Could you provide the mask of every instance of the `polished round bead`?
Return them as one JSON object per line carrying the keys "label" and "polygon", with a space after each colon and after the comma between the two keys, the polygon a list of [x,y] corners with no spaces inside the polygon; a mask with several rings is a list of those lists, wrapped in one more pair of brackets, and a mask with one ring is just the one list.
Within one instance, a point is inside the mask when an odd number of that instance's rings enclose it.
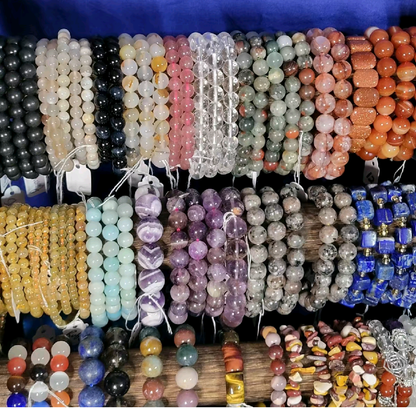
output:
{"label": "polished round bead", "polygon": [[177,372],[175,377],[177,386],[182,389],[187,390],[189,390],[195,387],[198,381],[198,374],[196,370],[194,368],[190,367],[182,367]]}
{"label": "polished round bead", "polygon": [[142,374],[146,376],[147,377],[154,378],[160,376],[162,372],[163,366],[161,359],[157,356],[153,355],[149,355],[143,359],[141,367]]}
{"label": "polished round bead", "polygon": [[144,397],[149,401],[153,401],[160,400],[163,396],[164,391],[165,387],[160,379],[153,378],[149,378],[144,382],[142,390]]}
{"label": "polished round bead", "polygon": [[82,359],[93,358],[97,358],[101,355],[104,350],[104,345],[102,341],[99,337],[89,336],[80,341],[78,348],[78,353]]}
{"label": "polished round bead", "polygon": [[10,360],[13,358],[18,357],[24,359],[22,360],[26,360],[27,356],[28,355],[27,350],[24,346],[20,345],[15,345],[9,349],[8,355],[8,359]]}
{"label": "polished round bead", "polygon": [[158,356],[161,353],[162,349],[162,345],[161,341],[157,338],[152,336],[150,336],[143,339],[140,344],[140,350],[141,354],[145,357],[147,356],[154,355]]}
{"label": "polished round bead", "polygon": [[182,344],[178,349],[176,353],[176,358],[179,365],[184,366],[193,366],[196,362],[198,358],[198,353],[195,347],[189,344]]}
{"label": "polished round bead", "polygon": [[55,372],[50,376],[49,383],[51,388],[56,391],[64,391],[69,385],[69,375],[64,372]]}
{"label": "polished round bead", "polygon": [[32,364],[41,364],[46,365],[49,363],[50,359],[50,353],[45,349],[41,348],[33,351],[31,355],[31,360]]}
{"label": "polished round bead", "polygon": [[104,377],[105,373],[105,368],[104,364],[100,361],[96,359],[87,359],[81,363],[78,373],[80,378],[86,385],[91,386],[95,385],[101,382]]}
{"label": "polished round bead", "polygon": [[119,398],[126,394],[130,387],[130,380],[128,375],[123,371],[116,369],[107,375],[104,381],[104,387],[108,394],[109,394],[113,397]]}
{"label": "polished round bead", "polygon": [[103,407],[105,404],[105,395],[103,391],[97,386],[90,387],[86,386],[79,394],[78,399],[78,403],[80,407]]}
{"label": "polished round bead", "polygon": [[7,400],[7,407],[26,407],[27,405],[27,400],[26,396],[20,393],[14,393],[10,395]]}
{"label": "polished round bead", "polygon": [[10,392],[14,393],[22,391],[25,387],[27,383],[27,379],[25,377],[18,375],[13,375],[8,378],[7,383],[7,387]]}
{"label": "polished round bead", "polygon": [[50,364],[51,370],[57,372],[61,371],[65,371],[67,370],[69,366],[69,362],[67,357],[63,355],[56,355],[51,359]]}

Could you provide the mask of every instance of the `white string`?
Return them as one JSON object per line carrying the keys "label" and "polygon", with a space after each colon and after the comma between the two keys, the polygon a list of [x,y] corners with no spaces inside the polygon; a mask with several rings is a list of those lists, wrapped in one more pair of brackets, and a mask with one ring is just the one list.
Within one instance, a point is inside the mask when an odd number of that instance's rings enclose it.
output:
{"label": "white string", "polygon": [[234,175],[232,178],[232,185],[234,188],[235,177]]}
{"label": "white string", "polygon": [[215,343],[216,339],[216,322],[214,317],[211,317],[212,322],[213,326],[213,343]]}
{"label": "white string", "polygon": [[81,196],[81,199],[85,207],[86,212],[87,210],[87,203],[86,198],[83,192],[81,191],[77,191],[76,193],[80,198]]}
{"label": "white string", "polygon": [[78,310],[74,318],[69,322],[63,325],[61,325],[55,324],[57,328],[61,329],[62,330],[66,329],[68,326],[72,324],[78,320],[79,320],[80,312],[80,310]]}
{"label": "white string", "polygon": [[15,228],[9,231],[4,234],[0,234],[0,237],[4,237],[13,232],[22,228],[26,228],[27,227],[36,225],[41,224],[43,224],[43,221],[39,221],[34,223],[28,224],[26,224]]}
{"label": "white string", "polygon": [[245,241],[247,248],[247,262],[248,274],[248,278],[250,281],[254,281],[256,279],[252,279],[251,276],[251,266],[252,258],[250,248],[247,237],[247,235],[245,235]]}
{"label": "white string", "polygon": [[[405,159],[402,164],[395,172],[393,176],[393,183],[399,183],[401,178],[403,175],[405,169],[406,161]],[[396,174],[399,172],[398,176],[396,178]]]}
{"label": "white string", "polygon": [[[46,299],[44,296],[41,285],[39,285],[39,289],[42,299],[44,303],[45,308],[49,307],[48,306]],[[42,253],[42,250],[38,247],[34,245],[28,245],[28,249],[31,249],[39,252]],[[45,260],[42,262],[47,266],[48,270],[48,276],[49,278],[51,274],[50,271],[50,265],[49,261]]]}
{"label": "white string", "polygon": [[179,168],[177,166],[176,170],[177,178],[177,183],[176,181],[177,187],[178,188],[179,188],[179,184],[180,176]]}
{"label": "white string", "polygon": [[172,190],[175,188],[176,180],[172,174],[170,169],[169,166],[168,162],[165,160],[163,160],[162,163],[164,163],[165,167],[166,175],[169,179],[170,185]]}
{"label": "white string", "polygon": [[201,337],[204,338],[204,323],[203,323],[205,315],[205,312],[203,312],[201,316],[201,320],[200,329]]}
{"label": "white string", "polygon": [[256,188],[258,173],[256,171],[252,171],[252,181],[253,189],[256,190]]}
{"label": "white string", "polygon": [[294,179],[297,184],[300,185],[300,176],[301,158],[303,156],[301,156],[303,137],[303,131],[300,131],[299,142],[298,159],[296,164],[295,167],[296,170],[294,174]]}
{"label": "white string", "polygon": [[[28,398],[28,407],[32,407],[31,392],[32,394],[33,390],[37,383],[41,383],[44,384],[44,383],[40,381],[36,381],[32,386],[29,391]],[[52,395],[53,397],[57,399],[57,401],[65,407],[68,408],[68,407],[60,397],[59,397],[52,391],[51,391],[48,386],[48,394]]]}
{"label": "white string", "polygon": [[258,339],[260,333],[260,329],[262,317],[263,317],[265,312],[264,305],[264,299],[262,299],[262,309],[259,315],[259,318],[257,328],[257,334],[256,339]]}
{"label": "white string", "polygon": [[153,170],[151,158],[149,160],[149,166],[148,164],[149,169],[149,173],[153,176]]}
{"label": "white string", "polygon": [[[56,188],[57,198],[58,204],[62,204],[63,198],[63,178],[66,172],[64,168],[68,160],[70,160],[75,153],[87,147],[89,147],[89,145],[83,145],[75,148],[67,154],[67,156],[63,159],[59,161],[55,167],[54,173],[56,177]],[[61,168],[59,169],[60,164]]]}

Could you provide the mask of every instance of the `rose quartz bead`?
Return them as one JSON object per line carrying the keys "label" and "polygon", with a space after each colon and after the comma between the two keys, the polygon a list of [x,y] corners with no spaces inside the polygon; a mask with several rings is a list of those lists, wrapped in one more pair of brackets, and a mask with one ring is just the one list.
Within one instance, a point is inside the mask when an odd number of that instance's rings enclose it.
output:
{"label": "rose quartz bead", "polygon": [[349,119],[345,118],[339,118],[335,120],[334,129],[335,133],[342,136],[346,136],[349,135],[351,128],[351,123]]}
{"label": "rose quartz bead", "polygon": [[340,80],[349,78],[352,72],[352,68],[350,63],[346,61],[338,61],[340,62],[335,62],[334,67],[333,65],[332,73],[337,80]]}
{"label": "rose quartz bead", "polygon": [[189,126],[193,125],[195,118],[194,119],[194,114],[190,112],[185,112],[183,116],[181,118],[181,123],[184,125]]}
{"label": "rose quartz bead", "polygon": [[181,99],[181,96],[179,91],[177,90],[172,90],[169,95],[169,100],[172,104],[175,103],[179,103]]}
{"label": "rose quartz bead", "polygon": [[334,128],[334,124],[335,120],[332,116],[325,114],[318,116],[315,123],[316,129],[320,132],[324,133],[328,133],[332,132]]}
{"label": "rose quartz bead", "polygon": [[172,38],[172,39],[167,40],[164,44],[165,49],[166,51],[173,50],[177,50],[178,48],[177,42]]}
{"label": "rose quartz bead", "polygon": [[[169,84],[168,85],[171,91],[179,91],[182,84],[182,82],[179,77],[174,77],[169,80]],[[169,64],[168,68],[169,70],[169,66],[170,66]]]}
{"label": "rose quartz bead", "polygon": [[311,51],[314,55],[327,54],[330,50],[331,46],[329,41],[326,37],[322,36],[317,36],[312,40],[310,45],[311,47]]}
{"label": "rose quartz bead", "polygon": [[193,84],[185,83],[181,86],[181,90],[180,91],[183,98],[191,98],[194,94],[195,92]]}
{"label": "rose quartz bead", "polygon": [[331,112],[335,109],[336,104],[336,100],[335,99],[332,95],[327,93],[323,93],[316,98],[315,102],[315,106],[317,110],[321,113],[323,113],[327,114]]}
{"label": "rose quartz bead", "polygon": [[314,68],[319,74],[323,73],[327,73],[331,71],[333,67],[334,63],[333,58],[328,54],[322,54],[317,56],[316,56],[313,61],[313,66]]}
{"label": "rose quartz bead", "polygon": [[181,71],[181,70],[180,66],[176,63],[175,62],[173,63],[168,65],[167,70],[168,75],[172,78],[173,77],[177,77],[180,75]]}
{"label": "rose quartz bead", "polygon": [[180,60],[179,65],[180,65],[182,69],[192,69],[193,65],[193,61],[191,57],[187,56],[183,56]]}
{"label": "rose quartz bead", "polygon": [[312,153],[311,158],[312,162],[318,166],[321,167],[325,167],[330,163],[330,159],[331,155],[327,152],[319,151],[320,150],[316,150]]}
{"label": "rose quartz bead", "polygon": [[335,80],[333,76],[327,73],[323,73],[319,75],[318,75],[315,81],[315,86],[317,91],[321,93],[328,93],[333,91],[335,86]]}
{"label": "rose quartz bead", "polygon": [[326,133],[319,133],[315,136],[314,141],[314,145],[316,149],[323,152],[328,151],[330,151],[333,145],[334,141],[333,137],[330,135]]}
{"label": "rose quartz bead", "polygon": [[333,140],[333,146],[335,151],[342,152],[348,152],[351,147],[351,138],[347,136],[336,136]]}
{"label": "rose quartz bead", "polygon": [[323,31],[321,29],[317,28],[313,28],[309,30],[308,30],[306,35],[306,39],[309,43],[315,38],[323,35]]}
{"label": "rose quartz bead", "polygon": [[180,130],[181,126],[181,120],[176,118],[171,118],[169,122],[169,123],[171,130]]}
{"label": "rose quartz bead", "polygon": [[353,90],[352,86],[350,82],[346,80],[340,80],[335,84],[334,91],[335,96],[339,99],[346,99],[350,96],[351,96]]}
{"label": "rose quartz bead", "polygon": [[179,55],[177,51],[173,49],[168,51],[167,52],[165,56],[165,57],[168,63],[177,63],[179,60]]}
{"label": "rose quartz bead", "polygon": [[182,129],[182,134],[184,138],[193,138],[195,134],[195,128],[192,126],[185,125]]}
{"label": "rose quartz bead", "polygon": [[331,155],[330,160],[333,165],[337,167],[345,166],[348,162],[349,160],[349,156],[348,152],[342,152],[334,151]]}
{"label": "rose quartz bead", "polygon": [[181,107],[180,109],[180,104],[176,103],[170,107],[170,115],[173,117],[177,117],[179,118],[182,112]]}
{"label": "rose quartz bead", "polygon": [[183,69],[180,75],[181,80],[185,83],[192,83],[194,79],[194,75],[192,71],[189,69]]}
{"label": "rose quartz bead", "polygon": [[179,47],[188,46],[189,48],[189,42],[187,38],[185,37],[187,36],[178,36],[177,39],[177,43]]}
{"label": "rose quartz bead", "polygon": [[331,55],[335,61],[340,61],[345,60],[349,57],[350,53],[350,51],[349,47],[345,44],[336,44],[332,47],[331,51]]}
{"label": "rose quartz bead", "polygon": [[189,46],[182,46],[180,47],[179,47],[178,51],[180,58],[186,57],[190,57],[191,55],[191,50]]}
{"label": "rose quartz bead", "polygon": [[265,339],[266,344],[269,348],[270,347],[274,345],[280,345],[281,340],[280,335],[276,333],[271,332],[269,333],[268,333]]}

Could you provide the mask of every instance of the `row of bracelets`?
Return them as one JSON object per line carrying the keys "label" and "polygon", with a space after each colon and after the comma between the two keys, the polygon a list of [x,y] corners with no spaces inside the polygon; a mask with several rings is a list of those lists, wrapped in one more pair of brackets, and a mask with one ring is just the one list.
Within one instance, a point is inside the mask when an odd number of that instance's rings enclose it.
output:
{"label": "row of bracelets", "polygon": [[[267,354],[271,361],[271,406],[338,406],[349,404],[356,406],[390,406],[394,400],[400,408],[409,405],[412,392],[412,362],[407,360],[401,368],[394,363],[397,359],[409,357],[410,336],[405,328],[409,326],[408,318],[387,321],[384,327],[377,319],[366,323],[358,316],[352,323],[345,321],[335,321],[332,327],[321,321],[317,326],[306,325],[297,330],[290,326],[279,326],[279,334],[274,326],[262,327],[261,334],[268,348]],[[28,398],[35,408],[50,406],[46,400],[51,393],[51,406],[67,406],[70,401],[68,390],[71,380],[66,372],[69,368],[70,338],[58,335],[53,344],[46,338],[37,338],[31,347],[24,341],[12,346],[9,351],[7,368],[10,375],[6,385],[11,393],[6,406],[26,406],[27,399],[23,393],[28,381],[24,376],[29,352],[32,365],[29,371],[30,377],[34,382],[30,389]],[[124,397],[130,389],[130,377],[122,368],[129,362],[129,334],[122,328],[110,328],[106,334],[97,326],[89,326],[80,334],[78,352],[82,360],[78,373],[85,386],[80,392],[78,398],[79,406],[104,406],[106,398],[100,384],[103,380],[104,390],[111,396],[108,405],[125,404]],[[166,384],[159,378],[163,370],[161,336],[155,327],[142,328],[139,334],[140,350],[142,355],[141,372],[146,378],[143,387],[143,395],[147,401],[145,406],[165,406],[163,395]],[[176,384],[180,389],[176,400],[177,406],[198,406],[198,395],[193,389],[198,381],[198,372],[193,368],[198,358],[194,330],[189,324],[177,327],[173,340],[177,348],[176,359],[181,367],[176,374]],[[225,368],[226,402],[230,405],[245,403],[244,378],[244,363],[238,334],[231,330],[223,331],[221,342]],[[313,381],[313,393],[307,398],[303,396],[300,388],[305,376]],[[50,390],[46,381],[49,376],[47,368],[49,363],[52,373],[49,379]],[[380,369],[380,361],[384,361],[384,369]]]}
{"label": "row of bracelets", "polygon": [[[158,326],[167,318],[176,325],[185,323],[189,315],[218,318],[225,327],[238,327],[245,316],[252,318],[271,310],[287,316],[299,304],[310,312],[318,311],[329,301],[351,307],[361,303],[371,306],[389,303],[409,310],[416,300],[416,283],[413,238],[416,234],[416,185],[385,183],[345,189],[342,185],[313,186],[308,189],[309,199],[318,210],[317,218],[323,224],[316,237],[322,242],[318,251],[319,259],[313,263],[306,262],[305,252],[304,215],[295,187],[286,184],[278,193],[268,186],[257,192],[252,188],[238,189],[229,186],[219,192],[209,189],[200,194],[195,189],[169,191],[163,204],[158,196],[145,190],[136,196],[134,207],[131,197],[90,198],[85,205],[60,205],[39,209],[20,204],[0,208],[0,243],[1,309],[18,319],[21,312],[38,318],[47,313],[58,327],[66,324],[60,312],[68,316],[74,311],[82,320],[91,316],[94,324],[102,328],[111,320],[139,321],[146,326]],[[165,231],[169,249],[167,259],[159,243]],[[165,205],[169,214],[166,231],[159,218]],[[169,285],[160,267],[165,263],[171,268]],[[132,250],[135,236],[141,241],[137,254]],[[164,311],[168,289],[171,296],[166,315]],[[140,217],[134,228],[133,213]]]}
{"label": "row of bracelets", "polygon": [[416,74],[414,41],[416,28],[391,27],[386,31],[371,26],[362,36],[346,37],[334,28],[314,29],[289,36],[282,32],[274,34],[241,33],[201,34],[163,38],[156,34],[112,37],[74,40],[66,29],[60,30],[56,39],[36,41],[33,36],[2,38],[0,42],[0,149],[2,173],[14,181],[20,177],[33,178],[51,171],[72,171],[74,158],[96,170],[102,162],[111,161],[115,170],[133,166],[141,159],[150,160],[159,168],[188,170],[193,178],[214,177],[217,173],[252,177],[262,171],[283,174],[302,171],[308,179],[333,179],[343,174],[351,152],[366,160],[376,158],[411,159],[414,148],[413,102],[415,88],[412,82]]}

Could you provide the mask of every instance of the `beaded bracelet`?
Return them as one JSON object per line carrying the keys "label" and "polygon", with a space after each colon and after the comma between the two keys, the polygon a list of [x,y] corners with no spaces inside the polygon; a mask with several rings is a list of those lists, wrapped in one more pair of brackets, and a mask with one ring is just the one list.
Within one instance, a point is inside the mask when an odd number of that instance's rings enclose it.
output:
{"label": "beaded bracelet", "polygon": [[99,359],[104,349],[103,341],[104,335],[102,329],[96,326],[89,326],[81,332],[80,337],[79,354],[83,360],[78,370],[79,377],[86,385],[80,392],[78,396],[78,403],[80,407],[103,407],[105,403],[105,396],[103,390],[97,385],[104,379],[105,373],[105,366]]}
{"label": "beaded bracelet", "polygon": [[159,356],[162,350],[162,344],[160,340],[160,335],[157,329],[153,327],[144,327],[140,333],[140,352],[144,358],[141,364],[141,372],[147,378],[143,386],[143,394],[148,401],[146,402],[145,406],[151,406],[156,403],[162,403],[161,398],[163,397],[164,385],[158,377],[162,376],[163,364]]}
{"label": "beaded bracelet", "polygon": [[7,407],[15,407],[26,406],[27,402],[26,396],[22,393],[27,383],[27,379],[23,375],[26,370],[26,360],[28,353],[26,348],[22,345],[15,345],[10,348],[8,352],[8,357],[9,361],[7,364],[7,369],[10,375],[7,381],[7,388],[12,393],[7,400]]}
{"label": "beaded bracelet", "polygon": [[222,332],[222,349],[225,367],[226,397],[227,405],[239,405],[243,404],[245,399],[244,390],[244,364],[241,351],[239,344],[239,336],[235,331],[231,330]]}
{"label": "beaded bracelet", "polygon": [[262,329],[261,333],[268,348],[268,355],[271,360],[271,370],[275,376],[271,379],[271,384],[273,391],[270,398],[274,405],[284,405],[287,399],[287,395],[284,391],[288,381],[284,375],[286,367],[282,359],[283,357],[283,347],[280,345],[281,339],[275,328],[271,326],[267,326]]}
{"label": "beaded bracelet", "polygon": [[[117,406],[126,405],[126,401],[124,401],[122,397],[127,393],[130,387],[130,379],[127,373],[120,368],[128,361],[128,354],[127,350],[128,342],[128,334],[124,329],[117,327],[112,327],[106,332],[105,339],[107,349],[103,357],[104,362],[109,367],[110,371],[106,376],[104,380],[104,388],[108,394],[112,397],[106,404],[110,406]],[[114,358],[114,354],[121,357]]]}
{"label": "beaded bracelet", "polygon": [[176,402],[178,407],[196,407],[198,404],[198,394],[192,389],[196,387],[198,380],[198,372],[192,367],[196,364],[198,357],[198,353],[195,347],[195,333],[192,327],[188,325],[182,325],[178,327],[174,337],[174,342],[178,349],[176,353],[176,360],[181,367],[176,375],[176,384],[182,390],[177,394]]}

